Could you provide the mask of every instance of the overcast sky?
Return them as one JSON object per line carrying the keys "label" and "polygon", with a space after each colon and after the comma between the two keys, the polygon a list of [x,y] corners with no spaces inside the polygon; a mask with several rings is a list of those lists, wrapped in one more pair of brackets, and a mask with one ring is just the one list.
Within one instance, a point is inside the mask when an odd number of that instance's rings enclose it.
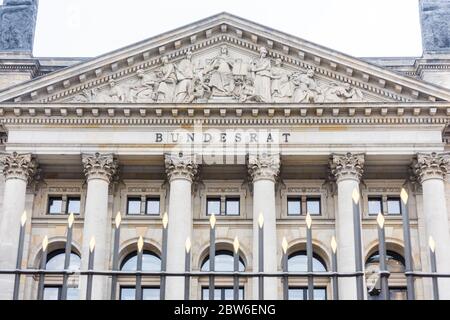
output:
{"label": "overcast sky", "polygon": [[221,12],[225,11],[336,50],[355,56],[363,57],[374,56],[420,56],[422,51],[419,19],[418,0],[251,0],[210,0],[206,1],[186,0],[40,0],[34,51],[34,56],[65,56],[82,57],[99,55]]}

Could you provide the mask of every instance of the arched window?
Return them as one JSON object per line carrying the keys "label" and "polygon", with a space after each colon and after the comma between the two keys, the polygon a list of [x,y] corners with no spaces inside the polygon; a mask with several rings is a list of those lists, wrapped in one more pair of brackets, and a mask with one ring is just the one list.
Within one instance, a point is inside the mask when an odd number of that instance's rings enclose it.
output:
{"label": "arched window", "polygon": [[[307,272],[307,251],[298,251],[289,255],[288,260],[288,271],[295,272]],[[313,257],[313,272],[327,271],[326,265],[322,258],[314,252]]]}
{"label": "arched window", "polygon": [[[65,249],[59,249],[54,251],[47,255],[46,269],[49,270],[64,270],[65,256]],[[80,256],[72,251],[70,255],[70,261],[69,270],[79,270],[80,268],[81,261]]]}
{"label": "arched window", "polygon": [[[233,252],[225,250],[216,251],[215,258],[214,263],[215,261],[215,271],[230,272],[234,271],[234,263]],[[201,271],[209,271],[209,255],[203,261],[201,267]],[[239,257],[239,271],[244,271],[245,267],[244,263],[241,257]]]}
{"label": "arched window", "polygon": [[[160,257],[153,252],[152,251],[144,250],[142,260],[142,271],[161,271],[161,261]],[[121,271],[135,271],[137,267],[137,252],[133,252],[128,254],[122,262],[121,267]]]}
{"label": "arched window", "polygon": [[[405,261],[402,255],[401,255],[394,251],[388,250],[387,249],[386,256],[386,265],[389,272],[404,272],[405,270]],[[366,269],[370,269],[374,267],[379,268],[380,256],[378,252],[379,251],[376,251],[367,259],[366,264]]]}
{"label": "arched window", "polygon": [[[46,276],[45,280],[44,291],[44,300],[61,300],[62,284],[62,275],[53,275],[51,276]],[[46,268],[48,270],[64,270],[65,256],[65,249],[58,249],[51,252],[47,255]],[[70,255],[70,259],[69,270],[79,270],[80,268],[81,261],[80,257],[77,253],[72,251]],[[67,300],[79,300],[79,293],[78,286],[73,284],[69,283],[67,290]]]}

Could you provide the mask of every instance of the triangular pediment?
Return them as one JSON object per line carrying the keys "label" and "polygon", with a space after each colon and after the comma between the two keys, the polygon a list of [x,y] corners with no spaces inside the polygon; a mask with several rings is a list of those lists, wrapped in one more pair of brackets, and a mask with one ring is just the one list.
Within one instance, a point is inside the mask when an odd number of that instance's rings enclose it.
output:
{"label": "triangular pediment", "polygon": [[[217,15],[141,42],[1,91],[0,102],[21,102],[68,103],[72,102],[111,103],[208,103],[221,102],[241,103],[252,102],[282,103],[363,102],[450,101],[450,91],[431,84],[404,76],[349,56],[257,24],[226,13]],[[267,48],[267,56],[261,55],[261,47]],[[188,52],[192,54],[192,58],[187,60]]]}

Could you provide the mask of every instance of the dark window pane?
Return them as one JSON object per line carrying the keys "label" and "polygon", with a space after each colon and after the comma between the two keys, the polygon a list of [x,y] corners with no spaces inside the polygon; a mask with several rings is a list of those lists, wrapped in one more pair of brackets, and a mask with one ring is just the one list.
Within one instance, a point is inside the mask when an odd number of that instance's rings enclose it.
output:
{"label": "dark window pane", "polygon": [[307,198],[307,212],[311,215],[320,215],[321,213],[321,207],[320,198]]}
{"label": "dark window pane", "polygon": [[159,215],[160,213],[160,199],[158,198],[147,198],[146,205],[146,214],[151,215]]}
{"label": "dark window pane", "polygon": [[[392,272],[392,273],[396,272],[401,273],[405,271],[405,261],[402,255],[388,249],[386,253],[386,258],[388,271]],[[366,268],[369,272],[372,271],[378,271],[380,258],[378,251],[376,251],[368,258],[366,264]]]}
{"label": "dark window pane", "polygon": [[[144,251],[142,261],[142,271],[161,271],[161,259],[153,253],[149,251]],[[137,253],[135,252],[127,256],[122,263],[121,270],[126,271],[135,271],[137,267]]]}
{"label": "dark window pane", "polygon": [[369,216],[370,215],[377,215],[382,212],[382,199],[380,198],[369,198],[368,203]]}
{"label": "dark window pane", "polygon": [[400,215],[401,213],[400,198],[388,198],[387,202],[388,210],[388,214],[391,215]]}
{"label": "dark window pane", "polygon": [[67,209],[66,213],[69,214],[71,213],[76,214],[80,214],[80,198],[78,197],[69,197],[67,203]]}
{"label": "dark window pane", "polygon": [[[215,271],[234,271],[234,262],[233,253],[228,251],[217,251],[216,253],[214,263],[215,261]],[[209,271],[209,255],[203,262],[202,264],[201,271]],[[243,263],[242,259],[239,259],[239,271],[244,271],[245,269],[244,263]]]}
{"label": "dark window pane", "polygon": [[[307,272],[307,255],[305,251],[299,251],[289,256],[288,261],[288,270],[292,272]],[[313,257],[313,271],[319,272],[322,271],[326,271],[326,267],[324,262],[322,260],[318,255],[314,254]]]}
{"label": "dark window pane", "polygon": [[[52,252],[48,255],[46,265],[46,269],[49,270],[64,270],[65,253],[64,249],[63,249]],[[69,270],[79,270],[80,268],[80,257],[76,254],[72,252],[70,256],[70,261]]]}
{"label": "dark window pane", "polygon": [[62,197],[51,197],[49,198],[48,213],[51,214],[62,214]]}
{"label": "dark window pane", "polygon": [[127,214],[130,215],[139,215],[140,213],[141,203],[141,199],[139,198],[128,198],[127,201]]}
{"label": "dark window pane", "polygon": [[240,202],[239,198],[227,198],[226,201],[226,215],[239,215],[240,213]]}
{"label": "dark window pane", "polygon": [[300,198],[288,198],[288,215],[300,215],[301,213],[301,202]]}
{"label": "dark window pane", "polygon": [[207,215],[212,215],[212,214],[216,215],[220,215],[221,211],[220,209],[221,203],[220,198],[208,198],[207,201]]}

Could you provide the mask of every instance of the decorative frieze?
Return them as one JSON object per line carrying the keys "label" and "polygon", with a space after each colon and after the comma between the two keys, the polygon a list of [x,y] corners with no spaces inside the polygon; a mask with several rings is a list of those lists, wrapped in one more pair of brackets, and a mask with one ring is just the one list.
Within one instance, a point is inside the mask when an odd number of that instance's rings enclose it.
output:
{"label": "decorative frieze", "polygon": [[97,153],[93,154],[82,154],[82,162],[84,166],[84,172],[88,180],[93,179],[101,179],[105,180],[109,183],[117,172],[118,168],[118,163],[114,158],[113,154],[104,154]]}
{"label": "decorative frieze", "polygon": [[337,181],[341,180],[348,179],[360,180],[363,173],[364,161],[364,154],[359,154],[347,153],[345,154],[333,154],[330,158],[329,165],[331,174]]}
{"label": "decorative frieze", "polygon": [[166,154],[165,158],[166,173],[170,182],[175,179],[186,179],[193,182],[198,172],[199,167],[198,166],[195,155],[186,155],[181,152],[177,154]]}
{"label": "decorative frieze", "polygon": [[30,182],[36,172],[37,168],[37,163],[31,154],[18,154],[16,151],[10,154],[6,154],[1,157],[0,161],[3,166],[3,173],[6,179],[21,179]]}
{"label": "decorative frieze", "polygon": [[160,192],[160,188],[142,187],[130,187],[126,190],[129,192],[134,193],[158,193]]}
{"label": "decorative frieze", "polygon": [[81,192],[81,188],[77,187],[49,187],[48,190],[49,193],[79,193]]}
{"label": "decorative frieze", "polygon": [[280,171],[280,154],[271,155],[266,153],[255,155],[248,155],[248,172],[252,182],[263,179],[267,179],[275,181]]}
{"label": "decorative frieze", "polygon": [[288,193],[290,193],[305,194],[310,193],[319,193],[322,191],[321,188],[307,187],[288,187],[287,190]]}
{"label": "decorative frieze", "polygon": [[450,153],[434,153],[418,153],[413,160],[411,167],[413,173],[417,179],[421,183],[428,179],[444,179],[447,173],[449,167],[450,161]]}

